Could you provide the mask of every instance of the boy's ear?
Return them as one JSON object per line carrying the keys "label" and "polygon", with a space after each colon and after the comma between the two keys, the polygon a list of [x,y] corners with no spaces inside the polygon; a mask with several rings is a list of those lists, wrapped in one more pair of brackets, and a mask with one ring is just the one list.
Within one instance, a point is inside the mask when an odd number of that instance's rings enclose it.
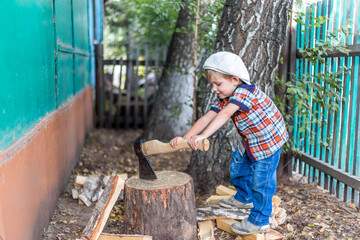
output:
{"label": "boy's ear", "polygon": [[232,76],[232,80],[234,84],[239,85],[243,82],[237,77],[235,76]]}

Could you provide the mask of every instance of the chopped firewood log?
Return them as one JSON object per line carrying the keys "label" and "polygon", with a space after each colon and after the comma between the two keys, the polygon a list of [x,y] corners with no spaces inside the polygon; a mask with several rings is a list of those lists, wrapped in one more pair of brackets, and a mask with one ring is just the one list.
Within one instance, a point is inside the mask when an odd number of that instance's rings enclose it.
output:
{"label": "chopped firewood log", "polygon": [[272,229],[267,233],[265,234],[260,234],[240,235],[237,234],[231,230],[231,226],[233,223],[240,222],[232,219],[217,219],[216,222],[217,228],[218,228],[229,233],[234,235],[238,235],[239,236],[235,239],[238,240],[242,240],[240,239],[247,240],[281,240],[285,239],[285,236],[284,236],[278,232]]}
{"label": "chopped firewood log", "polygon": [[235,223],[240,222],[233,219],[224,219],[218,218],[220,219],[216,219],[216,222],[217,228],[227,232],[231,234],[236,235],[236,233],[231,230],[231,225]]}
{"label": "chopped firewood log", "polygon": [[265,234],[265,240],[284,240],[287,238],[284,236],[280,233],[272,229],[270,231]]}
{"label": "chopped firewood log", "polygon": [[105,225],[111,211],[120,194],[121,190],[124,188],[124,180],[120,178],[116,175],[113,175],[108,181],[103,193],[97,203],[94,209],[91,217],[88,224],[85,228],[83,232],[81,240],[96,240],[100,235]]}
{"label": "chopped firewood log", "polygon": [[278,227],[279,225],[279,224],[276,219],[275,216],[276,215],[272,215],[269,220],[270,224],[270,228],[274,229]]}
{"label": "chopped firewood log", "polygon": [[99,237],[98,240],[152,240],[152,238],[151,236],[143,235],[127,235],[119,234],[121,235],[115,234],[102,233]]}
{"label": "chopped firewood log", "polygon": [[71,192],[73,199],[78,199],[79,195],[79,193],[77,189],[72,189]]}
{"label": "chopped firewood log", "polygon": [[238,237],[234,240],[267,240],[265,236],[265,234],[251,234],[249,235],[238,235]]}
{"label": "chopped firewood log", "polygon": [[277,208],[279,209],[278,213],[275,214],[275,218],[279,224],[280,225],[284,223],[285,223],[286,217],[287,217],[286,210],[283,208]]}
{"label": "chopped firewood log", "polygon": [[207,197],[206,203],[210,205],[219,205],[219,200],[226,198],[230,198],[229,197],[228,195],[214,195],[210,196],[208,199]]}
{"label": "chopped firewood log", "polygon": [[272,199],[272,211],[270,219],[270,227],[274,229],[280,225],[285,223],[287,215],[285,209],[280,207],[279,206],[281,202],[281,200],[278,196],[274,195]]}
{"label": "chopped firewood log", "polygon": [[274,195],[272,199],[272,201],[273,209],[274,209],[278,208],[281,202],[281,200],[278,196]]}
{"label": "chopped firewood log", "polygon": [[217,228],[218,228],[229,233],[233,235],[237,235],[239,236],[235,239],[238,240],[242,240],[240,239],[247,240],[264,240],[266,239],[264,235],[265,234],[257,234],[243,235],[239,235],[232,231],[231,229],[231,225],[238,222],[238,221],[231,219],[218,219],[216,220]]}
{"label": "chopped firewood log", "polygon": [[104,185],[104,176],[102,175],[98,175],[100,176],[91,176],[87,177],[86,181],[83,187],[82,192],[79,196],[79,200],[80,199],[84,202],[86,206],[90,206],[93,201],[93,200],[97,200],[100,195],[98,192],[102,192],[102,189]]}
{"label": "chopped firewood log", "polygon": [[231,209],[223,208],[219,206],[211,205],[213,206],[203,206],[198,208],[197,211],[197,221],[214,220],[214,219],[223,218],[242,220],[246,218],[249,212],[249,210],[243,209]]}
{"label": "chopped firewood log", "polygon": [[128,174],[126,173],[122,173],[124,174],[118,174],[119,177],[125,181],[128,177]]}
{"label": "chopped firewood log", "polygon": [[213,221],[201,221],[203,222],[198,222],[198,230],[199,228],[198,239],[201,240],[215,240],[214,233],[215,228],[214,223]]}
{"label": "chopped firewood log", "polygon": [[82,185],[84,185],[86,181],[87,177],[85,176],[83,176],[77,175],[75,180],[75,184]]}
{"label": "chopped firewood log", "polygon": [[236,194],[236,190],[234,190],[225,186],[221,185],[220,185],[216,187],[216,194],[219,195],[227,195],[229,196],[234,195]]}

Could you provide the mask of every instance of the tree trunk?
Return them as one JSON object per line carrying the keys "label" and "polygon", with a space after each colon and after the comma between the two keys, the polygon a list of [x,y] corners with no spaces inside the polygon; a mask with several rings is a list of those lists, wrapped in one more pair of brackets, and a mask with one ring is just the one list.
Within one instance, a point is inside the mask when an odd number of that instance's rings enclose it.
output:
{"label": "tree trunk", "polygon": [[158,179],[151,181],[140,179],[137,175],[128,179],[125,184],[124,203],[124,229],[127,234],[144,234],[152,236],[154,240],[196,240],[196,218],[195,197],[192,178],[188,174],[172,171],[161,171],[156,173]]}
{"label": "tree trunk", "polygon": [[[250,73],[250,80],[261,88],[269,96],[273,96],[273,85],[278,68],[278,64],[283,43],[286,36],[286,29],[289,18],[287,8],[291,6],[292,0],[272,1],[274,0],[257,0],[251,1],[231,0],[227,0],[225,4],[214,49],[214,52],[223,51],[228,51],[236,53],[242,58]],[[234,151],[240,138],[231,120],[210,137],[210,149],[206,152],[195,151],[192,156],[188,171],[193,176],[195,185],[197,189],[203,192],[208,192],[214,189],[217,184],[229,180],[229,166],[232,152]],[[210,109],[210,106],[214,101],[216,95],[211,93],[211,88],[210,84],[206,83],[205,96],[201,105],[205,112]]]}
{"label": "tree trunk", "polygon": [[[195,17],[189,14],[188,4],[184,4],[184,7],[180,10],[176,26],[169,49],[165,66],[161,77],[159,81],[159,86],[146,129],[142,138],[151,139],[168,140],[176,136],[183,136],[191,126],[187,123],[192,122],[193,110],[191,106],[193,94],[193,58],[194,48],[193,44],[194,40],[194,34],[191,29],[191,24]],[[184,32],[183,28],[187,29],[185,34]]]}

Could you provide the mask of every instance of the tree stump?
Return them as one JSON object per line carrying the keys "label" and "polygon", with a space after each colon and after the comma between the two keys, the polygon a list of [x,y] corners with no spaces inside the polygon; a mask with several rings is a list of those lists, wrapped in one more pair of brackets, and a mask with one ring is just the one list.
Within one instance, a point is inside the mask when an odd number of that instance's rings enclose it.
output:
{"label": "tree stump", "polygon": [[124,228],[127,234],[139,234],[152,236],[154,240],[195,240],[197,231],[196,224],[196,213],[194,189],[192,177],[184,173],[173,171],[161,171],[156,173],[158,179],[154,180],[147,180],[139,179],[139,176],[134,176],[130,178],[125,182],[124,207]]}

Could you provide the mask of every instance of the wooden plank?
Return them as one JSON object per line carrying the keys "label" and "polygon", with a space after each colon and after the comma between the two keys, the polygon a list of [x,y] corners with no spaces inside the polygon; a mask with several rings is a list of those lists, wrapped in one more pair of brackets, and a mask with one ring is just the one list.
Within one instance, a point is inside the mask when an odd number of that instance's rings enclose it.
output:
{"label": "wooden plank", "polygon": [[222,185],[220,185],[216,187],[216,194],[219,195],[225,195],[232,196],[236,194],[236,190],[231,189]]}
{"label": "wooden plank", "polygon": [[198,222],[198,228],[199,230],[198,235],[198,239],[201,240],[215,240],[214,232],[215,230],[215,226],[213,221],[209,220],[210,221],[204,221]]}
{"label": "wooden plank", "polygon": [[326,173],[332,177],[342,182],[351,187],[356,189],[360,189],[360,178],[351,174],[348,173],[338,168],[327,163],[321,161],[315,158],[310,155],[305,153],[300,153],[302,154],[296,154],[296,157],[300,159],[302,161],[320,170],[321,171]]}
{"label": "wooden plank", "polygon": [[82,235],[81,240],[97,240],[102,232],[111,211],[120,194],[121,191],[124,187],[124,180],[117,175],[113,175],[109,180],[105,188],[103,193],[97,203],[94,209],[91,217],[87,225],[84,230]]}
{"label": "wooden plank", "polygon": [[120,127],[121,119],[121,113],[122,95],[122,79],[123,63],[123,59],[121,58],[119,62],[120,69],[119,80],[118,95],[116,107],[117,111],[116,112],[116,128],[118,128]]}
{"label": "wooden plank", "polygon": [[139,108],[139,103],[138,88],[139,88],[138,84],[139,78],[138,80],[139,68],[139,63],[140,47],[139,43],[137,43],[136,48],[136,56],[135,54],[136,60],[136,71],[134,79],[135,83],[134,85],[135,87],[134,91],[135,97],[135,101],[134,118],[135,118],[134,125],[134,129],[136,129],[138,128]]}
{"label": "wooden plank", "polygon": [[114,87],[114,76],[116,64],[115,63],[115,58],[112,65],[112,77],[110,82],[111,82],[110,94],[109,105],[109,112],[107,126],[108,128],[112,128],[113,118],[112,109],[113,109]]}
{"label": "wooden plank", "polygon": [[[126,73],[126,102],[125,125],[125,129],[128,129],[130,125],[130,104],[132,87],[133,73],[133,61],[129,61],[127,62]],[[130,60],[132,60],[132,51],[133,51],[132,47],[129,47],[128,52],[129,50],[130,54],[128,54]]]}
{"label": "wooden plank", "polygon": [[143,127],[145,127],[147,123],[148,109],[148,84],[147,77],[149,73],[149,51],[148,44],[146,44],[145,47],[145,83],[144,100],[143,117]]}
{"label": "wooden plank", "polygon": [[143,235],[132,235],[114,234],[103,233],[99,236],[98,240],[152,240],[152,238],[151,236]]}

